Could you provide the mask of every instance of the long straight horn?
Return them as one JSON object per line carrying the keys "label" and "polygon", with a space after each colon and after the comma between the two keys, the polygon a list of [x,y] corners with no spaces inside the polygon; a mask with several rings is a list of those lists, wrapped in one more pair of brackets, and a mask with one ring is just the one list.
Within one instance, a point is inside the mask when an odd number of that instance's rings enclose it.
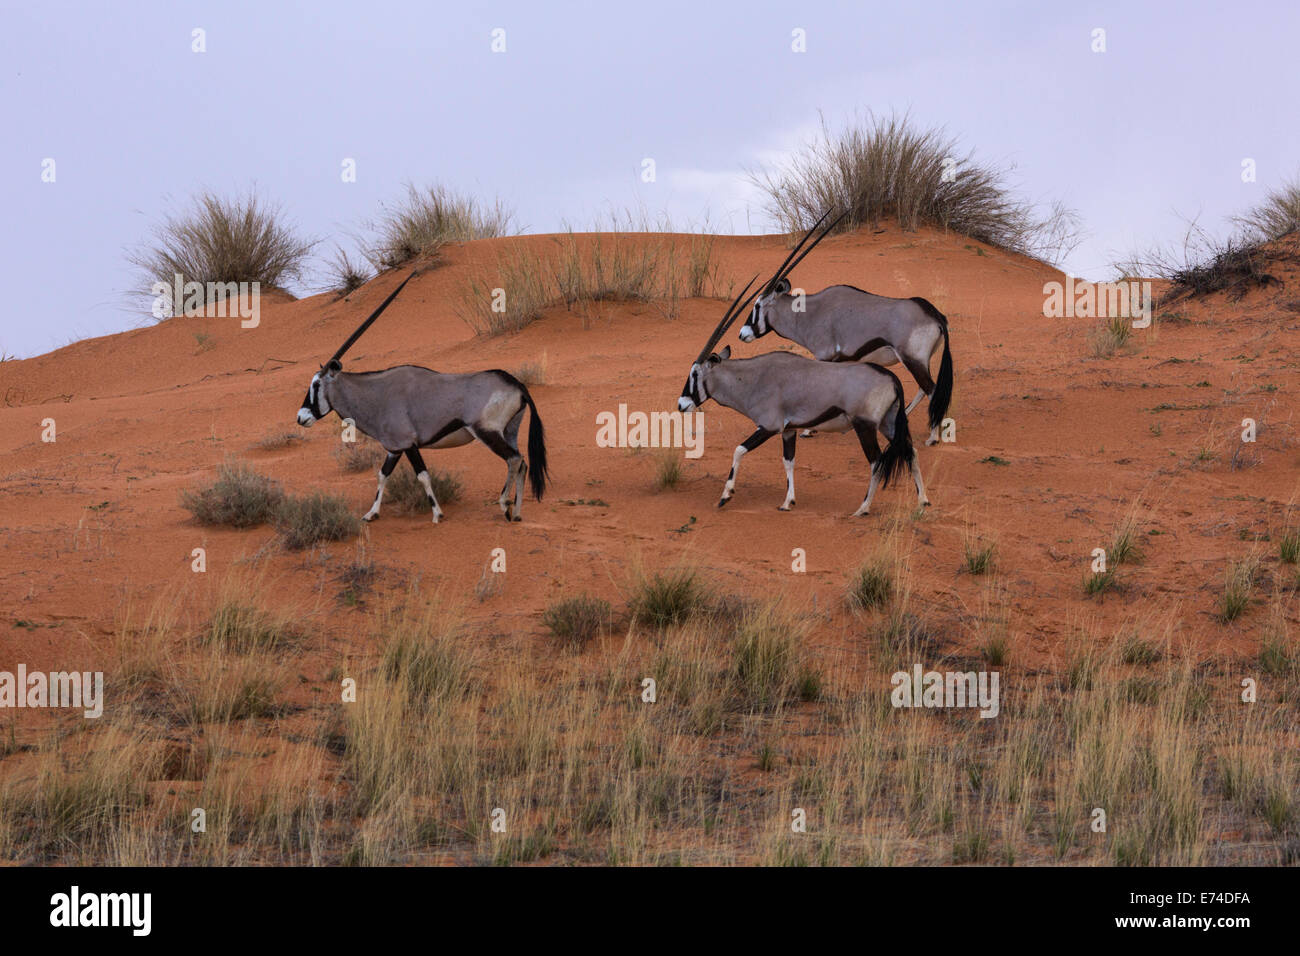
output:
{"label": "long straight horn", "polygon": [[773,286],[782,279],[786,278],[808,253],[812,251],[847,215],[847,210],[839,216],[827,226],[815,240],[792,262],[787,259],[788,265],[782,267],[783,271],[779,272],[777,278],[773,280]]}
{"label": "long straight horn", "polygon": [[783,276],[784,272],[791,262],[811,236],[830,213],[829,207],[816,222],[809,229],[791,251],[785,260],[764,287],[764,292],[770,292]]}
{"label": "long straight horn", "polygon": [[755,290],[741,306],[741,300],[758,279],[756,274],[738,295],[726,312],[696,360],[696,364],[705,360],[738,316],[758,294],[759,290]]}
{"label": "long straight horn", "polygon": [[330,361],[338,361],[390,304],[402,290],[405,286],[417,273],[418,269],[414,269],[399,285],[349,337],[330,359]]}

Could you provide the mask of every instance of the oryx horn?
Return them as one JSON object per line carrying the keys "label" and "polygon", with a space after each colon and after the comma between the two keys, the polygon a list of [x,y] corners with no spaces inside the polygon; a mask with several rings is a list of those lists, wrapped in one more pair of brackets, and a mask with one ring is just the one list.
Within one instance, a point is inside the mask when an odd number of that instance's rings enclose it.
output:
{"label": "oryx horn", "polygon": [[402,290],[409,281],[416,275],[418,270],[414,269],[398,286],[347,339],[331,358],[330,361],[338,361],[346,352],[384,311]]}
{"label": "oryx horn", "polygon": [[809,252],[819,244],[847,215],[847,211],[842,213],[825,228],[818,237],[805,247],[808,240],[830,213],[828,208],[805,234],[763,289],[768,292],[772,291],[781,280],[787,277]]}
{"label": "oryx horn", "polygon": [[759,290],[755,290],[745,301],[743,305],[739,305],[742,299],[757,279],[759,275],[755,275],[732,303],[711,335],[696,361],[696,364],[705,360],[711,353],[713,349],[725,334],[729,327],[748,305],[758,294]]}

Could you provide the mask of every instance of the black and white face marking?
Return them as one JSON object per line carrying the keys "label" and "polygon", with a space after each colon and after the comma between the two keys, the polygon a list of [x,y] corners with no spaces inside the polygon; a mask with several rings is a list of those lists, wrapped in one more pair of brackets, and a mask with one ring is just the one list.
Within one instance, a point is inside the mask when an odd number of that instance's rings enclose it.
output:
{"label": "black and white face marking", "polygon": [[731,353],[729,345],[720,353],[712,353],[704,362],[692,365],[686,384],[678,401],[678,410],[684,414],[702,406],[710,397],[707,388],[707,374],[710,368],[729,358]]}
{"label": "black and white face marking", "polygon": [[318,420],[328,415],[331,409],[328,401],[323,394],[322,376],[324,371],[315,374],[312,379],[302,405],[297,416],[298,423],[304,427],[310,427]]}
{"label": "black and white face marking", "polygon": [[749,317],[746,322],[740,329],[738,335],[742,342],[751,342],[771,331],[771,327],[767,320],[766,311],[768,305],[774,297],[775,293],[759,298],[754,304]]}

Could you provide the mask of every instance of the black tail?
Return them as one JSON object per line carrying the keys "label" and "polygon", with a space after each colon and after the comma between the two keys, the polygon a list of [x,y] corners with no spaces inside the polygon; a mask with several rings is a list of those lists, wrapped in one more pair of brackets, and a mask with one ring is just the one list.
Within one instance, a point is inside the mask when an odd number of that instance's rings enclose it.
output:
{"label": "black tail", "polygon": [[882,487],[888,487],[889,482],[902,470],[908,469],[915,454],[906,416],[906,403],[901,381],[891,371],[874,363],[868,363],[874,368],[888,376],[892,381],[896,397],[897,407],[894,424],[894,434],[879,460],[879,475]]}
{"label": "black tail", "polygon": [[528,452],[529,480],[536,500],[541,501],[548,481],[548,469],[543,425],[536,407],[531,396],[526,387],[521,385],[524,399],[531,413],[531,420],[529,425]]}
{"label": "black tail", "polygon": [[914,296],[911,300],[918,304],[927,315],[939,324],[944,342],[944,351],[935,388],[929,399],[929,423],[932,430],[938,428],[945,417],[951,402],[953,383],[953,365],[950,348],[948,322],[945,316],[926,299]]}

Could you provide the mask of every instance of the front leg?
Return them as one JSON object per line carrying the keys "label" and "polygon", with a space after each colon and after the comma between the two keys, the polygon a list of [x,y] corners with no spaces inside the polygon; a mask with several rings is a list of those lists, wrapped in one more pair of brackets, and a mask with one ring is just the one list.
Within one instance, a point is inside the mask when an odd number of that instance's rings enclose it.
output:
{"label": "front leg", "polygon": [[374,520],[379,514],[381,502],[386,482],[399,461],[401,457],[401,453],[388,452],[386,459],[380,469],[377,492],[371,508],[362,518],[368,522]]}
{"label": "front leg", "polygon": [[720,500],[717,504],[719,508],[725,506],[734,493],[735,481],[739,463],[745,454],[755,449],[778,432],[760,427],[743,442],[737,446],[733,455],[733,463]]}
{"label": "front leg", "polygon": [[793,482],[795,451],[798,434],[796,429],[789,429],[782,434],[783,455],[783,461],[787,482],[787,490],[785,500],[778,510],[789,511],[794,507],[795,503],[794,480]]}

